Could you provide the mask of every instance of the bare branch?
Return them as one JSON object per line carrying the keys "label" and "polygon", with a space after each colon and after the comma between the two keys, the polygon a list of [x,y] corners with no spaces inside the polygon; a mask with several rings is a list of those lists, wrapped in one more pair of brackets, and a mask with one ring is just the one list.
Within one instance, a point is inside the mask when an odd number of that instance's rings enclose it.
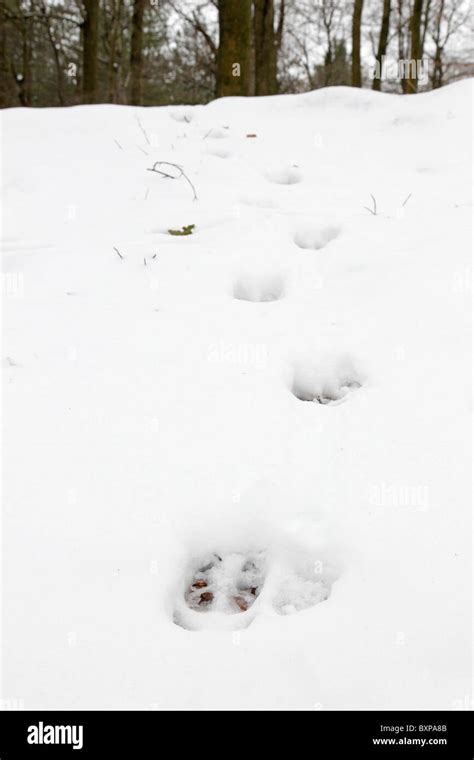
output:
{"label": "bare branch", "polygon": [[365,209],[375,216],[377,215],[377,206],[375,197],[371,194],[371,197],[373,201],[373,209],[370,208],[366,206],[364,206],[364,210]]}
{"label": "bare branch", "polygon": [[170,2],[170,5],[177,14],[194,28],[197,32],[201,34],[209,48],[211,54],[215,57],[217,54],[217,47],[213,39],[205,27],[201,18],[199,15],[199,10],[192,13],[192,17],[185,14],[174,2]]}
{"label": "bare branch", "polygon": [[[198,200],[198,198],[194,185],[184,171],[182,167],[174,163],[163,161],[158,161],[154,163],[153,167],[146,169],[149,171],[154,172],[165,178],[174,179],[178,179],[182,177],[187,181],[191,188],[193,192],[193,200]],[[178,170],[180,172],[177,176],[157,168],[157,167],[161,166],[165,166],[172,167]]]}
{"label": "bare branch", "polygon": [[149,145],[151,144],[147,133],[141,122],[141,121],[137,114],[136,118],[138,125],[144,136],[146,141]]}

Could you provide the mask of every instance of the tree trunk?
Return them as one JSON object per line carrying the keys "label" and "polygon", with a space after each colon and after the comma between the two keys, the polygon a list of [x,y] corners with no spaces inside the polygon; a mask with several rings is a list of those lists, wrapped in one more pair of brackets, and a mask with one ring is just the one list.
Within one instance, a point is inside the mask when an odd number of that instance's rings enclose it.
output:
{"label": "tree trunk", "polygon": [[351,83],[353,87],[361,87],[362,83],[361,76],[360,44],[361,34],[361,22],[363,6],[363,0],[355,0],[352,24],[352,79]]}
{"label": "tree trunk", "polygon": [[21,105],[29,108],[32,104],[32,71],[31,67],[32,57],[32,42],[31,38],[33,27],[33,21],[29,18],[25,18],[22,27],[22,65],[23,71],[17,79],[18,87],[18,95]]}
{"label": "tree trunk", "polygon": [[282,44],[284,23],[285,21],[285,0],[280,0],[278,19],[277,27],[275,35],[275,40],[277,51],[280,50]]}
{"label": "tree trunk", "polygon": [[443,65],[442,56],[443,52],[442,48],[437,46],[434,57],[433,64],[432,87],[434,90],[443,86]]}
{"label": "tree trunk", "polygon": [[97,64],[98,42],[99,12],[99,4],[98,0],[84,0],[84,6],[85,16],[83,24],[83,103],[95,103],[97,99]]}
{"label": "tree trunk", "polygon": [[277,93],[277,43],[274,31],[274,5],[273,0],[254,0],[254,29],[255,51],[255,95],[271,95]]}
{"label": "tree trunk", "polygon": [[121,45],[122,41],[120,36],[123,5],[123,0],[118,0],[112,4],[112,14],[109,50],[109,57],[107,71],[108,102],[117,103],[117,92],[118,88],[117,83],[120,71],[120,65],[119,61],[122,55],[122,49]]}
{"label": "tree trunk", "polygon": [[11,105],[14,100],[15,95],[12,95],[12,89],[11,82],[12,78],[8,63],[9,63],[9,53],[7,39],[7,24],[1,9],[0,12],[0,109]]}
{"label": "tree trunk", "polygon": [[421,25],[423,4],[423,0],[414,0],[413,11],[410,24],[411,38],[411,58],[409,75],[406,82],[407,94],[412,94],[417,92],[418,86],[418,81],[417,74],[419,61],[421,66],[422,51],[421,46]]}
{"label": "tree trunk", "polygon": [[[425,0],[424,12],[423,16],[421,38],[421,55],[423,56],[424,53],[426,36],[427,34],[431,16],[431,4],[432,0]],[[444,0],[441,1],[441,7],[444,3]]]}
{"label": "tree trunk", "polygon": [[382,75],[383,59],[386,54],[388,42],[390,24],[391,0],[384,0],[381,27],[378,48],[376,56],[376,60],[378,63],[378,70],[380,73],[380,77],[374,77],[373,82],[372,89],[376,91],[381,91],[381,79]]}
{"label": "tree trunk", "polygon": [[[397,10],[397,30],[398,52],[398,56],[399,62],[405,60],[408,55],[404,29],[403,16],[404,4],[405,0],[396,0]],[[405,71],[403,68],[403,74],[401,78],[401,84],[402,92],[406,95],[407,89]]]}
{"label": "tree trunk", "polygon": [[63,77],[59,53],[59,50],[55,41],[54,35],[51,27],[50,20],[47,10],[45,0],[42,0],[41,7],[41,11],[44,17],[46,30],[51,46],[56,68],[57,80],[57,90],[59,105],[64,106],[63,87]]}
{"label": "tree trunk", "polygon": [[142,105],[143,81],[143,21],[145,6],[147,0],[134,0],[133,16],[132,21],[131,50],[130,64],[131,72],[131,88],[130,103],[133,105]]}
{"label": "tree trunk", "polygon": [[219,22],[219,46],[217,54],[217,97],[248,95],[250,86],[251,12],[251,0],[218,0]]}
{"label": "tree trunk", "polygon": [[[441,28],[444,12],[444,0],[440,0],[437,10],[435,22],[435,26],[433,35],[433,41],[435,45],[435,52],[433,60],[433,72],[431,77],[432,83],[432,88],[436,89],[442,86],[443,80],[443,63],[442,59],[443,53],[443,47],[441,41]],[[425,19],[425,28],[428,22]]]}

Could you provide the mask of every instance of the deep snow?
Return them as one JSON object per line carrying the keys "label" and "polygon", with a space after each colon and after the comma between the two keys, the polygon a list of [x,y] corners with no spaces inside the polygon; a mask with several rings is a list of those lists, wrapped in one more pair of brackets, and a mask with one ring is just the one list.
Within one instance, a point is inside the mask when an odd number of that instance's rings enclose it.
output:
{"label": "deep snow", "polygon": [[[432,93],[407,98],[336,87],[304,95],[216,101],[204,107],[143,109],[109,106],[3,112],[3,301],[3,699],[20,700],[25,708],[454,709],[470,705],[471,508],[470,503],[470,364],[471,82],[464,81]],[[199,194],[197,202],[186,179],[166,179],[147,171],[158,160],[181,164]],[[213,588],[212,610],[190,597],[189,587],[198,577]],[[171,236],[167,230],[195,224],[192,236]],[[242,613],[232,600],[241,593],[252,603]],[[217,552],[223,565],[200,572]]]}

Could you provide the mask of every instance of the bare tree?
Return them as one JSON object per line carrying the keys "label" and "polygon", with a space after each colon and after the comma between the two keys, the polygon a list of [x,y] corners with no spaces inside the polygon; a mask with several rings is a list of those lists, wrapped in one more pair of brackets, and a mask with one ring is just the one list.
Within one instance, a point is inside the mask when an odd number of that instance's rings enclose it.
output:
{"label": "bare tree", "polygon": [[421,29],[423,6],[423,0],[414,0],[413,9],[410,22],[411,52],[408,76],[406,78],[406,90],[407,94],[412,94],[417,92],[418,88],[418,77],[417,73],[419,64],[422,58],[422,38]]}
{"label": "bare tree", "polygon": [[98,44],[99,18],[99,3],[95,0],[83,0],[84,4],[84,19],[82,27],[83,35],[83,103],[95,103],[97,98],[97,66]]}
{"label": "bare tree", "polygon": [[350,36],[352,20],[352,0],[287,0],[285,11],[285,26],[283,36],[283,43],[279,52],[279,89],[283,92],[296,92],[334,85],[351,85],[351,62],[346,43]]}
{"label": "bare tree", "polygon": [[[216,95],[216,75],[218,46],[217,41],[217,35],[210,18],[217,5],[217,0],[204,0],[195,7],[187,8],[181,0],[175,2],[168,0],[171,8],[185,23],[184,37],[188,45],[192,50],[194,60],[198,59],[203,64],[206,71],[203,75],[207,78],[214,80],[211,93],[214,98]],[[193,80],[187,83],[187,87],[195,90],[195,86],[201,84],[195,74]]]}
{"label": "bare tree", "polygon": [[217,96],[248,95],[250,90],[250,54],[251,32],[251,0],[218,0],[219,22],[219,46],[217,54]]}
{"label": "bare tree", "polygon": [[[406,0],[396,0],[396,32],[398,51],[398,57],[399,61],[406,61],[409,57],[411,8],[409,6],[407,11],[407,4]],[[405,68],[403,68],[403,74],[401,78],[401,86],[403,94],[407,94],[407,78],[405,75]]]}
{"label": "bare tree", "polygon": [[278,17],[275,35],[275,41],[277,50],[280,50],[282,43],[284,26],[285,18],[285,8],[286,10],[285,0],[280,0],[278,11]]}
{"label": "bare tree", "polygon": [[[407,92],[444,85],[474,73],[469,35],[469,0],[303,0],[152,0],[0,0],[0,106],[50,106],[97,102],[164,104],[183,103],[206,103],[218,95],[263,94],[275,92],[302,92],[320,87],[352,84],[364,84],[364,56],[372,53],[381,69],[383,55],[393,63],[399,59],[398,76],[382,85],[379,78],[369,84],[372,88]],[[411,58],[430,62],[429,79],[422,79]],[[350,39],[354,31],[354,56],[351,62]],[[219,47],[219,14],[221,23],[221,43]]]}
{"label": "bare tree", "polygon": [[[465,26],[467,27],[469,20],[469,6],[464,6],[456,0],[435,0],[433,11],[428,30],[434,49],[431,56],[432,62],[431,85],[434,89],[444,86],[449,64],[455,69],[459,68],[459,64],[462,53],[458,51],[456,57],[448,62],[445,55],[449,40]],[[472,64],[465,66],[461,64],[461,70],[467,75],[472,72]]]}
{"label": "bare tree", "polygon": [[32,41],[32,33],[33,19],[25,15],[20,23],[22,42],[21,46],[22,56],[22,72],[16,73],[16,79],[18,87],[18,95],[21,105],[27,107],[32,105],[32,62],[33,58]]}
{"label": "bare tree", "polygon": [[107,77],[106,86],[107,100],[113,103],[120,102],[126,99],[121,97],[121,73],[123,58],[123,25],[126,21],[124,5],[124,0],[108,0],[103,9],[103,22],[102,26],[104,39],[103,41],[107,59]]}
{"label": "bare tree", "polygon": [[353,87],[362,87],[361,70],[360,45],[361,35],[361,23],[364,0],[355,0],[352,23],[352,72],[351,83]]}
{"label": "bare tree", "polygon": [[131,88],[130,103],[133,105],[142,105],[143,77],[143,22],[146,0],[134,0],[132,23],[131,46],[130,68],[131,72]]}
{"label": "bare tree", "polygon": [[50,17],[50,12],[48,12],[46,5],[45,0],[40,0],[39,5],[39,10],[43,17],[46,31],[50,44],[55,64],[57,80],[57,92],[59,104],[64,106],[63,85],[63,68],[60,59],[60,51],[61,47],[58,39],[56,40],[53,28],[53,21]]}
{"label": "bare tree", "polygon": [[0,10],[0,107],[7,107],[9,104],[11,93],[11,79],[9,69],[9,53],[7,45],[7,22],[5,16],[3,6]]}
{"label": "bare tree", "polygon": [[[424,0],[423,15],[421,26],[422,27],[421,36],[421,47],[423,52],[425,48],[425,43],[429,25],[431,16],[432,4],[432,0]],[[454,1],[458,3],[458,0]]]}
{"label": "bare tree", "polygon": [[[254,0],[254,37],[255,59],[255,95],[270,95],[277,92],[277,38],[274,29],[274,5],[273,0]],[[282,9],[280,9],[280,23],[283,24]],[[280,36],[282,32],[280,28],[279,32]]]}
{"label": "bare tree", "polygon": [[[376,60],[379,65],[379,71],[382,72],[382,65],[384,56],[386,55],[388,43],[390,26],[391,0],[384,0],[381,25],[377,51],[376,56]],[[372,88],[373,90],[380,91],[381,87],[381,76],[379,77],[374,77]]]}

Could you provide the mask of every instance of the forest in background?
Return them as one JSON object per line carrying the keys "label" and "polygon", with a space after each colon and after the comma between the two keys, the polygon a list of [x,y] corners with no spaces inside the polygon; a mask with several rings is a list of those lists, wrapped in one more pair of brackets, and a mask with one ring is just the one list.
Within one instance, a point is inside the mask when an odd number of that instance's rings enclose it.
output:
{"label": "forest in background", "polygon": [[[0,0],[0,107],[42,107],[75,105],[83,103],[110,103],[139,105],[200,104],[221,96],[296,93],[338,84],[408,94],[439,87],[474,73],[471,50],[470,3],[464,0],[8,0]],[[373,76],[377,70],[391,72],[391,76]],[[424,62],[423,77],[415,62]]]}

